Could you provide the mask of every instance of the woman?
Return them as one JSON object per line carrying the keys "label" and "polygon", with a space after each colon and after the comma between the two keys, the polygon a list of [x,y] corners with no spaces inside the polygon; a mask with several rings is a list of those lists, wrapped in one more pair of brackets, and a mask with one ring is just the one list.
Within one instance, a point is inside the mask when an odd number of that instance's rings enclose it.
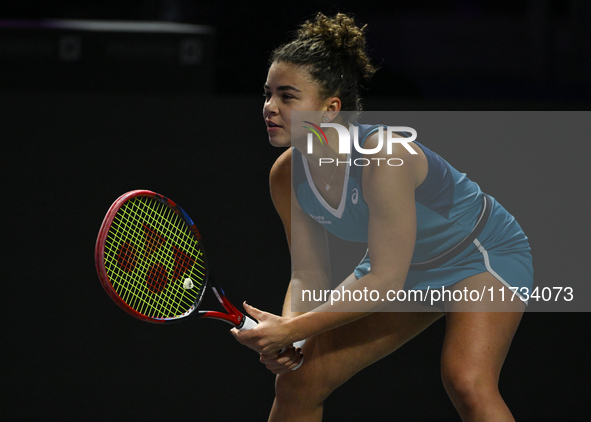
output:
{"label": "woman", "polygon": [[[375,72],[367,56],[363,31],[346,15],[338,14],[332,19],[320,14],[300,28],[295,39],[274,51],[265,87],[264,115],[271,145],[289,148],[277,160],[271,171],[270,179],[272,199],[285,227],[292,257],[293,270],[281,317],[264,312],[245,304],[246,311],[260,322],[250,331],[232,331],[238,341],[261,353],[261,361],[277,375],[276,396],[270,415],[272,421],[318,421],[322,419],[323,403],[331,392],[363,368],[390,354],[442,316],[446,317],[446,330],[442,353],[442,377],[446,391],[463,420],[502,421],[514,420],[498,391],[499,374],[525,306],[522,300],[495,302],[485,296],[476,309],[470,300],[446,300],[440,310],[422,309],[420,303],[408,312],[378,312],[377,302],[355,302],[343,300],[324,304],[309,312],[292,311],[292,293],[308,286],[329,283],[330,275],[325,234],[327,228],[344,239],[365,237],[370,252],[341,286],[350,290],[440,289],[467,291],[488,289],[505,290],[505,298],[513,295],[509,287],[532,287],[533,273],[527,239],[513,218],[493,199],[482,193],[478,187],[426,147],[414,142],[410,151],[401,143],[394,144],[392,155],[403,160],[400,166],[368,165],[355,172],[347,165],[334,165],[338,158],[342,164],[348,157],[339,154],[336,132],[327,130],[328,142],[315,146],[314,154],[308,154],[305,137],[292,137],[292,111],[318,111],[317,125],[328,122],[346,124],[341,118],[343,110],[360,110],[359,84]],[[375,148],[380,138],[376,127],[359,125],[359,133],[365,148]],[[334,216],[334,210],[343,208],[355,214],[355,223],[337,224],[344,214]],[[364,204],[366,209],[354,211],[350,189],[358,189],[355,204]],[[325,213],[315,219],[332,218],[336,224],[320,224],[311,217],[315,213]],[[319,165],[318,156],[334,158],[332,164]],[[299,340],[307,340],[301,351],[290,346]],[[437,258],[435,267],[415,264]],[[300,184],[292,189],[292,161],[295,181],[297,175]],[[456,255],[451,257],[445,253],[459,244]],[[428,235],[439,224],[442,228],[437,236]],[[375,158],[389,158],[384,151],[376,153]],[[303,352],[306,361],[299,367]],[[294,130],[302,124],[294,120]],[[457,241],[468,237],[468,243]]]}

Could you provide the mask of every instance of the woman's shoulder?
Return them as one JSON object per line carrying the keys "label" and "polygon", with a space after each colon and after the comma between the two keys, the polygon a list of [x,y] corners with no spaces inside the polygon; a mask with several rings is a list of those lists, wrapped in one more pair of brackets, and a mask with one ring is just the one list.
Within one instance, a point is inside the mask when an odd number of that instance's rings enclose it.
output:
{"label": "woman's shoulder", "polygon": [[[377,129],[380,125],[376,125],[374,130],[369,133],[365,139],[363,147],[370,150],[381,148],[377,153],[371,155],[371,159],[374,160],[376,165],[368,165],[363,168],[363,177],[366,181],[369,174],[382,174],[388,177],[395,176],[395,180],[402,180],[401,173],[409,173],[414,181],[415,188],[419,187],[426,179],[429,169],[429,164],[423,148],[416,143],[412,142],[397,142],[392,144],[390,153],[383,140],[380,143],[380,136]],[[404,139],[406,137],[398,133],[394,132],[391,137]]]}
{"label": "woman's shoulder", "polygon": [[292,148],[289,148],[281,154],[277,159],[271,169],[269,179],[271,194],[274,200],[281,197],[290,197],[291,185],[291,172]]}
{"label": "woman's shoulder", "polygon": [[289,148],[281,154],[277,159],[271,169],[270,174],[270,179],[271,183],[276,182],[276,183],[289,182],[291,178],[291,166],[292,148]]}
{"label": "woman's shoulder", "polygon": [[272,167],[270,173],[270,189],[271,197],[275,207],[285,224],[289,224],[289,219],[291,208],[291,161],[292,149],[290,147],[279,156]]}

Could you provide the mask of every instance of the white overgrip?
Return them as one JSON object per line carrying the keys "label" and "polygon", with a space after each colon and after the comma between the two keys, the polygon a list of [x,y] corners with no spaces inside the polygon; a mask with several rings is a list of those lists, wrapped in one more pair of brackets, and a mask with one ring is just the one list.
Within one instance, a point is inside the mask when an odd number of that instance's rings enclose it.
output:
{"label": "white overgrip", "polygon": [[245,315],[243,320],[242,325],[239,329],[240,331],[249,330],[253,329],[256,325],[257,327],[257,322]]}
{"label": "white overgrip", "polygon": [[[299,348],[301,349],[305,343],[306,340],[305,339],[300,341],[294,342],[294,346],[295,348]],[[299,363],[293,369],[292,367],[292,371],[297,370],[303,363],[304,362],[304,358],[302,357]]]}

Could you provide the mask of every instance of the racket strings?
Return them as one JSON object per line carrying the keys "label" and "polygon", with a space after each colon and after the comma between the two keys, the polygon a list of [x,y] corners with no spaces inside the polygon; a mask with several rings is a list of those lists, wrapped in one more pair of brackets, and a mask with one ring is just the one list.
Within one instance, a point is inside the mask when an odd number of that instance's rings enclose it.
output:
{"label": "racket strings", "polygon": [[[145,290],[141,288],[141,274],[146,273],[146,280],[148,284],[153,283],[154,273],[153,263],[146,271],[145,265],[150,262],[145,260],[152,255],[151,251],[155,251],[153,239],[146,235],[143,244],[143,251],[139,253],[143,256],[143,267],[138,269],[140,280],[111,277],[112,283],[115,289],[125,302],[137,311],[144,314],[150,314],[146,309],[155,308],[154,299]],[[138,213],[137,210],[130,212],[129,208],[125,206],[120,209],[112,226],[111,233],[123,235],[133,240],[124,243],[130,244],[135,243],[139,246],[142,245],[141,233],[137,233],[137,219],[143,220],[147,216]],[[145,228],[146,224],[142,223],[140,226],[144,229],[144,236],[146,233]]]}
{"label": "racket strings", "polygon": [[[165,215],[163,219],[154,221],[154,219],[148,220],[148,224],[144,223],[142,225],[145,235],[144,258],[152,262],[148,269],[146,277],[146,285],[151,292],[158,294],[165,290],[168,281],[168,272],[165,265],[161,262],[167,260],[167,256],[162,255],[167,250],[161,246],[166,242],[164,236],[160,235],[147,224],[154,225],[163,221],[169,221],[173,214],[165,206],[164,210],[170,215]],[[158,310],[158,308],[164,308],[164,310],[160,309],[163,315],[178,313],[178,305],[182,305],[182,297],[179,301],[178,292],[169,288],[164,295],[150,295],[144,290],[143,295],[140,299],[148,298],[148,301],[144,300],[140,307],[133,303],[131,303],[137,306],[139,311],[150,316],[159,316],[158,313],[155,314],[148,311],[150,307],[154,310]],[[171,234],[171,232],[160,226],[158,230],[167,232],[167,234]],[[146,215],[141,216],[144,220]],[[160,252],[153,256],[156,251]],[[152,214],[147,216],[154,217]],[[188,304],[190,307],[190,300]]]}
{"label": "racket strings", "polygon": [[[169,247],[165,248],[161,247],[166,243],[165,237],[151,231],[149,227],[144,227],[144,231],[150,233],[146,238],[145,251],[144,256],[148,259],[157,251],[156,258],[149,267],[146,282],[150,291],[157,294],[151,296],[159,306],[167,309],[169,313],[174,314],[179,313],[179,306],[184,305],[185,310],[193,304],[195,300],[183,301],[184,297],[183,290],[173,288],[165,290],[169,277],[167,269],[162,263],[170,258]],[[186,239],[179,237],[177,227],[185,228],[178,216],[169,208],[157,202],[153,202],[159,208],[160,214],[163,218],[157,218],[151,223],[160,223],[156,230],[166,233],[169,240],[172,236],[177,243],[183,243]],[[145,307],[140,309],[145,312]],[[156,217],[153,213],[150,217]],[[164,291],[166,294],[158,294]]]}
{"label": "racket strings", "polygon": [[[152,318],[173,318],[178,317],[190,311],[202,292],[202,282],[205,276],[205,267],[200,247],[182,218],[169,207],[155,199],[147,197],[138,197],[127,202],[120,208],[111,225],[105,244],[105,266],[114,289],[121,298],[136,311]],[[190,277],[194,285],[192,289],[185,289],[181,278]]]}

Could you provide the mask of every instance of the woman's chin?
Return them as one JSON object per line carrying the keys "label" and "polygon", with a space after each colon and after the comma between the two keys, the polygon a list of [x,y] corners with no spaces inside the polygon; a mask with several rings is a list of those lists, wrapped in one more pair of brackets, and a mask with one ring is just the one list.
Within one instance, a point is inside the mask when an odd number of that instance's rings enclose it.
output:
{"label": "woman's chin", "polygon": [[272,146],[277,147],[290,147],[291,145],[291,139],[286,137],[270,136],[269,137],[269,142]]}

